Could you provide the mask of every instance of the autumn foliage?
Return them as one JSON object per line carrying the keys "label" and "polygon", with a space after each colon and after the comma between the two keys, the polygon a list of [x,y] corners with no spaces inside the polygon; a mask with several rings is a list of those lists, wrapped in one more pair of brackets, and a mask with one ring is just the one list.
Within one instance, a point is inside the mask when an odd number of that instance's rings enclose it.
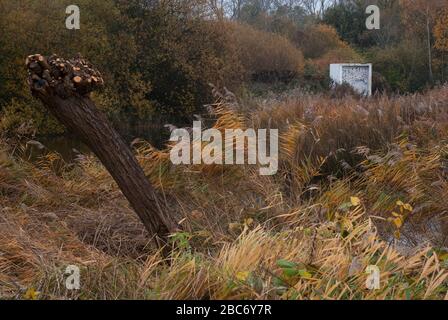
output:
{"label": "autumn foliage", "polygon": [[448,9],[445,9],[440,13],[437,19],[437,22],[434,28],[434,34],[436,39],[435,43],[435,47],[440,50],[444,51],[448,51]]}
{"label": "autumn foliage", "polygon": [[256,79],[265,77],[265,80],[272,80],[285,78],[288,79],[296,77],[303,73],[304,65],[304,58],[302,52],[296,47],[286,38],[280,35],[266,32],[258,30],[248,25],[244,25],[233,23],[229,25],[237,46],[240,60],[242,62],[245,72],[248,76]]}

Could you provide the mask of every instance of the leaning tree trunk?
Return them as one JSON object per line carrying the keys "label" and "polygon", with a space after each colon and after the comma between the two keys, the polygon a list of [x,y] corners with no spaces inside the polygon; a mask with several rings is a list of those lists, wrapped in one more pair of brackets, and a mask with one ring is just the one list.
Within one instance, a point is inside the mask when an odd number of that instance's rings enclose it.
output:
{"label": "leaning tree trunk", "polygon": [[168,234],[176,230],[177,226],[164,209],[162,203],[158,201],[155,191],[145,175],[129,147],[111,125],[103,113],[98,110],[89,96],[90,92],[103,85],[104,81],[100,73],[92,67],[90,63],[79,57],[69,60],[62,59],[54,55],[48,58],[41,55],[33,55],[28,57],[26,63],[29,73],[28,82],[32,92],[60,122],[76,135],[94,152],[112,176],[150,234],[155,237],[159,246],[164,243]]}

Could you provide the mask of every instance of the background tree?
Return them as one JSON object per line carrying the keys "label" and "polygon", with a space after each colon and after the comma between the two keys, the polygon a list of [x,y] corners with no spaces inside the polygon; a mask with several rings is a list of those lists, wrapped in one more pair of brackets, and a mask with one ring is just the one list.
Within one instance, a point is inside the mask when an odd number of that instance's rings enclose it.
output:
{"label": "background tree", "polygon": [[437,65],[439,66],[441,75],[441,83],[445,82],[447,66],[446,55],[448,52],[448,9],[446,9],[441,11],[437,19],[436,25],[435,25],[434,29],[435,43],[435,47],[439,54],[436,59]]}
{"label": "background tree", "polygon": [[448,51],[448,9],[444,9],[440,14],[437,19],[436,25],[435,25],[434,29],[435,43],[435,47],[440,50],[444,51]]}
{"label": "background tree", "polygon": [[[332,6],[325,12],[323,20],[326,23],[335,27],[342,39],[357,47],[366,48],[377,45],[383,47],[398,42],[402,33],[399,0],[345,0],[338,2]],[[366,8],[371,4],[376,5],[380,8],[381,18],[381,28],[378,30],[367,30],[365,23],[367,17],[366,12]]]}
{"label": "background tree", "polygon": [[402,11],[404,24],[407,31],[412,37],[419,36],[424,39],[427,52],[428,80],[430,84],[434,83],[433,62],[433,36],[432,31],[435,24],[437,15],[440,10],[447,7],[448,1],[446,0],[435,0],[431,1],[419,0],[401,0]]}

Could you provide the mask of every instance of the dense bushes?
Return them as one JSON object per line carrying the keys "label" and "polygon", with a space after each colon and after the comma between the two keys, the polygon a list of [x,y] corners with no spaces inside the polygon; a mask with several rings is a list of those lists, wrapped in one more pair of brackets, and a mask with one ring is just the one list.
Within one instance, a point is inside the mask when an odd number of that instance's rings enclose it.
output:
{"label": "dense bushes", "polygon": [[336,30],[330,26],[322,24],[309,24],[302,29],[297,31],[292,41],[296,46],[302,50],[304,55],[307,60],[305,74],[305,85],[311,89],[322,90],[328,88],[329,78],[329,65],[332,63],[359,63],[364,60],[358,53],[345,42],[341,40]]}
{"label": "dense bushes", "polygon": [[24,60],[27,55],[38,52],[45,54],[57,53],[64,56],[71,56],[79,52],[90,59],[103,73],[106,79],[106,89],[94,97],[116,123],[135,127],[139,122],[154,122],[160,125],[161,119],[180,122],[211,99],[208,83],[238,87],[241,83],[239,61],[225,28],[221,28],[218,24],[195,16],[194,7],[185,2],[167,1],[151,7],[144,6],[142,1],[121,1],[107,0],[99,2],[81,0],[77,2],[81,12],[81,29],[77,31],[67,30],[64,23],[67,1],[49,1],[45,6],[39,2],[28,0],[19,2],[0,0],[2,8],[0,19],[3,28],[0,40],[0,53],[2,57],[0,64],[0,106],[2,114],[1,126],[5,131],[17,128],[23,122],[33,118],[40,134],[59,133],[63,130],[42,111],[29,95],[25,82]]}
{"label": "dense bushes", "polygon": [[233,23],[229,25],[237,44],[239,54],[239,58],[243,65],[246,75],[256,80],[268,81],[271,80],[286,80],[294,77],[303,74],[304,64],[304,59],[301,51],[295,47],[288,39],[276,34],[257,30],[247,25],[237,24]]}
{"label": "dense bushes", "polygon": [[339,36],[334,28],[327,25],[320,24],[316,25],[311,25],[302,30],[297,32],[294,38],[294,42],[297,46],[301,48],[303,52],[305,57],[313,59],[320,57],[326,53],[330,50],[341,46],[342,42],[339,38]]}
{"label": "dense bushes", "polygon": [[[0,95],[1,129],[9,131],[32,119],[40,134],[60,133],[64,130],[31,98],[25,83],[24,58],[31,53],[73,55],[79,52],[90,59],[103,72],[107,86],[93,97],[115,123],[126,128],[149,127],[158,132],[162,124],[168,122],[181,125],[191,122],[191,115],[202,112],[202,106],[213,101],[209,84],[228,88],[237,93],[242,89],[255,87],[250,82],[266,82],[262,85],[283,88],[283,82],[317,90],[327,89],[329,63],[371,61],[384,86],[394,91],[414,91],[445,80],[447,72],[446,48],[445,16],[427,17],[431,28],[434,24],[433,38],[434,46],[430,60],[421,23],[425,19],[417,9],[406,9],[409,17],[419,16],[415,37],[407,31],[402,38],[400,32],[407,20],[402,18],[399,4],[391,4],[385,7],[381,17],[385,27],[378,31],[359,31],[364,1],[347,1],[329,9],[322,19],[301,9],[300,6],[269,9],[245,2],[237,16],[233,20],[212,12],[206,0],[172,0],[158,1],[136,0],[106,0],[99,2],[80,0],[76,3],[81,8],[81,31],[66,30],[64,23],[66,6],[72,3],[67,0],[53,0],[44,4],[31,0],[16,1],[0,0]],[[339,27],[335,21],[342,21]]]}
{"label": "dense bushes", "polygon": [[199,109],[206,103],[211,100],[209,82],[219,86],[226,85],[233,89],[238,87],[241,83],[241,73],[240,66],[234,45],[227,29],[219,21],[208,21],[196,15],[190,1],[180,2],[165,2],[149,10],[144,8],[141,1],[134,1],[134,5],[126,7],[125,14],[130,19],[134,35],[139,49],[135,68],[141,70],[143,78],[146,82],[151,83],[151,90],[147,96],[154,104],[158,116],[170,117],[170,121],[181,121]]}
{"label": "dense bushes", "polygon": [[[200,113],[203,105],[212,102],[210,83],[237,92],[252,81],[272,83],[277,81],[286,82],[296,79],[307,81],[315,78],[320,84],[327,73],[328,61],[347,61],[358,60],[357,56],[338,36],[334,29],[327,26],[310,24],[299,28],[288,14],[264,15],[262,20],[256,19],[254,27],[244,23],[211,18],[203,0],[149,2],[142,0],[108,0],[97,2],[82,0],[76,2],[81,11],[81,29],[76,31],[65,29],[65,7],[70,4],[68,0],[50,1],[44,6],[40,3],[30,0],[15,2],[8,0],[0,0],[0,23],[3,31],[0,40],[0,95],[1,129],[8,131],[14,130],[31,119],[39,134],[60,134],[64,129],[31,98],[26,85],[23,61],[28,54],[39,52],[45,54],[57,53],[64,56],[72,56],[79,52],[91,60],[103,73],[106,80],[106,88],[93,96],[117,126],[128,132],[130,128],[142,128],[157,132],[165,122],[183,125],[190,122],[193,113]],[[303,53],[309,58],[307,72]],[[264,18],[269,24],[262,23]]]}
{"label": "dense bushes", "polygon": [[425,75],[427,74],[427,64],[425,60],[426,54],[425,48],[421,47],[418,47],[414,41],[408,40],[410,41],[403,41],[399,44],[395,46],[390,46],[383,48],[374,47],[367,51],[366,54],[375,67],[375,70],[383,75],[386,79],[393,91],[405,92],[410,90],[413,91],[417,90],[425,86],[427,82]]}
{"label": "dense bushes", "polygon": [[56,52],[61,55],[71,56],[79,52],[88,57],[103,73],[108,82],[103,95],[109,95],[108,104],[101,104],[107,109],[112,110],[130,105],[132,93],[138,92],[138,87],[131,80],[139,77],[138,72],[133,71],[131,67],[137,51],[133,38],[127,32],[126,22],[112,0],[97,2],[82,0],[77,2],[82,11],[82,25],[80,31],[73,31],[65,29],[65,8],[72,2],[66,1],[48,1],[43,6],[41,2],[26,0],[18,2],[5,0],[0,0],[3,9],[0,13],[0,19],[3,23],[0,50],[0,72],[3,78],[0,82],[0,107],[3,114],[1,126],[9,130],[24,121],[31,119],[35,121],[40,133],[59,133],[62,128],[48,125],[49,121],[49,115],[38,109],[29,94],[25,81],[24,59],[27,55],[38,52],[45,54]]}

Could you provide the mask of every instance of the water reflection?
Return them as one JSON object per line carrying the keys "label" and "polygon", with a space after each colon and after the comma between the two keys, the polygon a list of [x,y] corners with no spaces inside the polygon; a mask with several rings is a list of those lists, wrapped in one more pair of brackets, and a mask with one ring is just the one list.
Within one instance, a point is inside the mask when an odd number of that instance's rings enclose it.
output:
{"label": "water reflection", "polygon": [[[49,152],[56,152],[60,154],[64,161],[68,163],[73,162],[77,155],[82,154],[90,154],[91,152],[88,146],[81,142],[76,136],[70,135],[65,135],[63,136],[56,136],[40,137],[30,141],[27,145],[25,151],[22,156],[25,159],[32,162],[38,160],[39,157]],[[133,134],[129,133],[122,134],[122,136],[129,145],[137,138],[140,138],[149,142],[154,146],[160,149],[168,138],[168,134],[162,129],[157,129],[144,132],[139,131],[139,132]]]}

